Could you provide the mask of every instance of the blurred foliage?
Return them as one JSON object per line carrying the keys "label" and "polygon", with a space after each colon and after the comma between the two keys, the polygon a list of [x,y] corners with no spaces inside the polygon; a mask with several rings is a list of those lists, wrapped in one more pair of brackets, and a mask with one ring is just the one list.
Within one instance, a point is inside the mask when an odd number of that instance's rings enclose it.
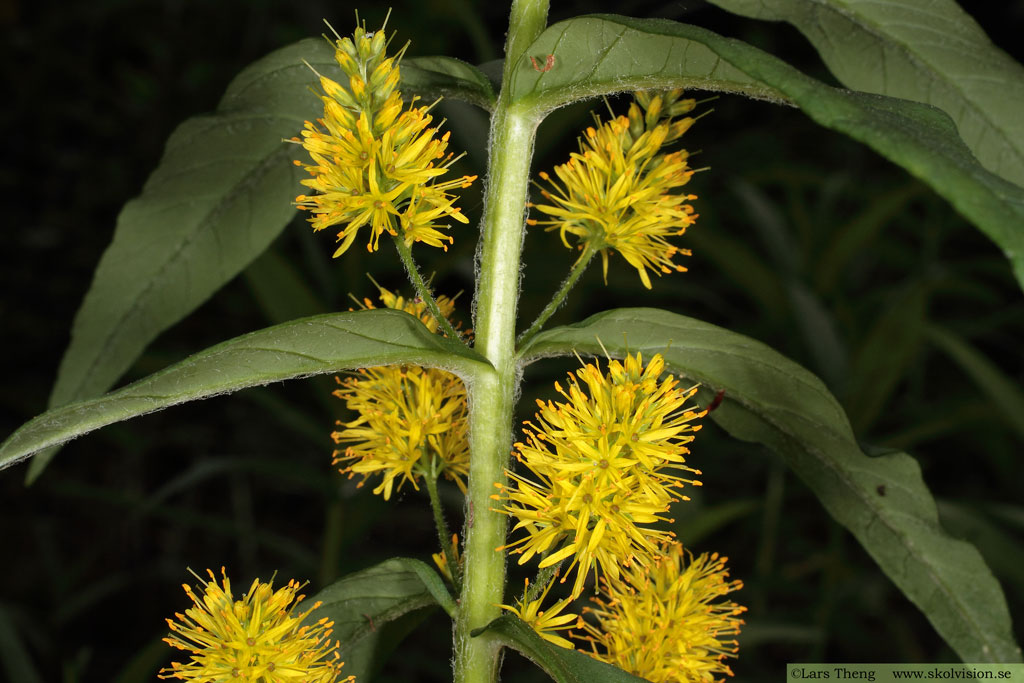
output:
{"label": "blurred foliage", "polygon": [[[1020,501],[1021,453],[1024,304],[1005,260],[995,247],[928,190],[856,142],[816,128],[799,111],[723,96],[684,140],[702,171],[692,182],[701,219],[687,235],[690,273],[656,280],[653,292],[644,291],[632,270],[613,265],[606,287],[593,267],[551,324],[565,323],[614,306],[659,305],[760,339],[817,373],[842,402],[866,448],[904,448],[918,458],[951,532],[975,541],[1005,587],[1020,641],[1024,579],[1014,558],[1024,538],[1024,506]],[[22,486],[23,465],[0,476],[3,579],[0,591],[0,678],[12,681],[143,681],[168,661],[163,618],[184,607],[185,568],[228,567],[243,585],[255,576],[309,579],[313,590],[342,575],[397,555],[425,558],[436,549],[425,496],[409,491],[388,505],[331,471],[329,432],[342,411],[327,379],[246,391],[116,425],[69,445],[61,459],[30,490]],[[323,30],[323,16],[342,28],[352,21],[352,4],[317,2],[143,0],[64,3],[48,11],[10,0],[0,8],[5,92],[2,185],[8,198],[0,273],[5,379],[0,385],[0,430],[4,435],[42,410],[74,315],[123,202],[138,192],[171,130],[186,117],[213,108],[233,74],[270,50]],[[824,514],[813,494],[772,456],[729,439],[709,424],[695,444],[693,462],[704,471],[705,488],[678,512],[678,533],[697,550],[723,551],[746,586],[738,599],[751,607],[735,670],[739,681],[775,681],[787,661],[951,661],[954,657],[919,612],[893,587],[850,536]],[[399,264],[386,249],[369,258],[358,249],[331,263],[329,237],[313,234],[300,219],[275,243],[270,254],[155,343],[128,377],[140,377],[211,344],[295,315],[351,306],[348,296],[374,296],[367,272],[383,285],[407,289]],[[498,57],[507,13],[505,4],[462,0],[396,3],[389,24],[414,55],[447,54],[477,63]],[[792,28],[740,19],[698,2],[599,3],[554,3],[551,22],[593,10],[677,19],[745,39],[832,83],[814,51]],[[450,679],[448,621],[439,611],[428,618],[384,669],[381,681]],[[569,267],[571,256],[550,233],[527,237],[521,319],[532,320]],[[462,294],[462,320],[469,325],[475,239],[470,227],[447,254],[418,256],[441,292]],[[564,160],[589,118],[586,105],[556,111],[539,130],[535,168],[545,171]],[[487,121],[481,112],[459,103],[443,103],[454,145],[469,151],[457,173],[483,173]],[[989,3],[976,18],[1002,48],[1013,50],[1024,18],[1024,2]],[[547,361],[528,367],[521,417],[573,363]],[[542,675],[514,654],[506,658],[506,681],[540,680]],[[460,203],[474,221],[480,215],[479,185]],[[384,9],[360,7],[369,26],[380,25]],[[459,492],[446,488],[454,512]]]}

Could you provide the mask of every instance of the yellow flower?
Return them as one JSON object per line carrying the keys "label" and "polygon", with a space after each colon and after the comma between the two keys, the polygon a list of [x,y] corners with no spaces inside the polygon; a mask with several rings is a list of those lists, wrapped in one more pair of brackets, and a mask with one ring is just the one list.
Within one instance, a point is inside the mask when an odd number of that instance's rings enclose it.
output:
{"label": "yellow flower", "polygon": [[[430,332],[435,333],[439,330],[439,323],[430,312],[426,303],[418,297],[414,299],[407,299],[384,288],[378,286],[380,300],[386,308],[404,311],[418,318]],[[444,295],[438,295],[435,300],[442,315],[450,319],[455,309],[455,299]],[[364,298],[362,305],[363,310],[374,309],[374,305],[370,299]],[[456,324],[455,329],[459,328],[462,324]]]}
{"label": "yellow flower", "polygon": [[246,594],[236,601],[229,581],[222,567],[222,585],[218,585],[212,571],[208,570],[210,582],[200,579],[203,585],[201,595],[197,595],[189,585],[182,586],[194,605],[183,613],[175,614],[177,621],[167,619],[171,632],[164,640],[173,647],[191,654],[189,663],[173,662],[171,668],[161,670],[159,677],[204,683],[208,681],[248,681],[252,683],[281,683],[298,680],[310,683],[336,683],[342,666],[335,641],[330,640],[333,623],[326,618],[303,625],[304,620],[320,603],[314,604],[309,610],[296,614],[296,609],[303,596],[297,593],[302,587],[294,581],[275,591],[272,584],[255,580]]}
{"label": "yellow flower", "polygon": [[598,366],[588,364],[569,376],[568,392],[556,382],[555,388],[567,401],[563,403],[538,401],[537,424],[526,422],[525,442],[515,444],[515,456],[535,476],[532,480],[509,471],[510,486],[497,485],[501,493],[491,497],[504,503],[502,511],[518,520],[512,531],[526,534],[503,548],[521,554],[519,565],[540,553],[542,569],[572,557],[569,570],[577,569],[572,595],[578,597],[592,568],[617,578],[620,568],[638,562],[645,567],[672,533],[649,525],[668,520],[664,515],[673,501],[689,499],[677,493],[686,484],[701,485],[684,475],[701,473],[685,465],[686,445],[701,426],[688,424],[705,413],[685,406],[697,388],[681,389],[673,376],[659,382],[665,359],[656,354],[644,368],[640,353],[620,361],[610,361],[607,374],[602,374]]}
{"label": "yellow flower", "polygon": [[[451,573],[448,561],[446,550],[442,548],[441,552],[432,554],[432,559],[442,575],[451,583],[455,583]],[[458,534],[453,534],[451,540],[451,547],[453,551],[454,559],[453,563],[457,568],[461,566],[462,562],[459,551]]]}
{"label": "yellow flower", "polygon": [[325,115],[315,123],[306,121],[300,142],[310,155],[312,164],[296,163],[314,176],[301,182],[317,194],[296,196],[297,207],[311,212],[310,220],[315,231],[341,224],[335,258],[347,250],[364,224],[370,227],[369,251],[376,251],[381,234],[400,235],[409,246],[416,241],[446,249],[452,238],[439,231],[450,227],[440,222],[448,218],[467,223],[448,191],[469,186],[476,176],[467,176],[444,182],[435,182],[454,161],[452,154],[446,153],[449,133],[436,137],[438,127],[430,127],[429,106],[404,108],[397,86],[401,78],[398,63],[405,48],[393,57],[386,57],[387,39],[383,30],[369,33],[360,25],[351,38],[339,38],[335,43],[335,58],[347,79],[346,86],[319,74]]}
{"label": "yellow flower", "polygon": [[602,580],[601,597],[591,598],[597,607],[583,609],[596,617],[597,625],[581,620],[580,626],[588,634],[582,637],[591,642],[595,657],[655,683],[674,682],[678,683],[721,681],[723,675],[733,676],[731,669],[724,661],[726,657],[735,657],[738,650],[737,641],[727,637],[737,635],[743,622],[739,617],[747,608],[720,598],[743,587],[739,580],[729,581],[725,558],[705,553],[686,562],[681,544],[672,544],[664,555],[647,571],[640,567],[628,568],[619,579],[607,577]]}
{"label": "yellow flower", "polygon": [[580,620],[577,614],[560,614],[573,601],[572,597],[559,600],[547,610],[540,610],[542,604],[554,583],[553,577],[539,597],[523,604],[529,591],[529,580],[525,580],[524,597],[516,602],[516,606],[500,605],[501,608],[514,614],[530,626],[544,639],[560,647],[573,649],[573,643],[555,632],[572,628]]}
{"label": "yellow flower", "polygon": [[638,92],[627,116],[620,116],[588,128],[579,153],[573,153],[567,163],[555,167],[556,181],[547,172],[539,174],[552,188],[540,192],[549,203],[534,206],[552,219],[539,221],[532,219],[527,223],[548,226],[546,230],[558,229],[565,247],[571,247],[566,234],[575,235],[582,247],[599,250],[602,256],[604,274],[607,279],[609,250],[616,250],[637,270],[645,288],[652,288],[647,270],[658,274],[687,270],[671,260],[677,254],[689,255],[690,251],[673,245],[667,238],[682,235],[697,217],[688,201],[696,199],[695,195],[677,193],[677,189],[688,183],[694,171],[687,165],[688,153],[684,150],[662,154],[662,148],[680,137],[696,119],[690,117],[675,119],[695,108],[695,99],[681,100],[681,89],[658,95]]}
{"label": "yellow flower", "polygon": [[[418,489],[417,480],[422,476],[436,476],[442,473],[464,492],[469,465],[468,414],[465,386],[457,376],[442,370],[411,365],[365,367],[343,380],[335,378],[342,387],[333,394],[345,401],[348,408],[358,413],[356,420],[336,423],[344,428],[331,434],[336,444],[349,444],[343,450],[334,450],[334,464],[347,463],[341,471],[350,475],[361,474],[364,482],[369,475],[381,474],[383,479],[373,492],[389,499],[393,491],[408,482]],[[408,301],[381,287],[381,300],[386,307],[405,311],[416,316],[432,331],[437,331],[438,324],[421,301]],[[441,313],[448,317],[454,308],[453,300],[441,295],[437,300]],[[374,308],[370,300],[364,300],[365,307]]]}

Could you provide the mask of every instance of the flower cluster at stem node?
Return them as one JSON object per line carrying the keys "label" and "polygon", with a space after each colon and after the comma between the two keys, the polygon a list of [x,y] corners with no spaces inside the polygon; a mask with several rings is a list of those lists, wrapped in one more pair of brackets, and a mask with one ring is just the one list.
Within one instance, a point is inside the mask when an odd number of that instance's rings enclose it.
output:
{"label": "flower cluster at stem node", "polygon": [[554,168],[555,178],[543,171],[539,176],[551,187],[540,191],[546,202],[531,206],[551,218],[545,220],[529,219],[528,224],[547,226],[546,230],[559,230],[563,245],[572,248],[567,235],[573,235],[584,253],[600,252],[606,281],[610,251],[618,252],[638,273],[644,286],[652,288],[648,271],[657,274],[686,271],[684,267],[672,261],[675,254],[690,255],[689,250],[676,247],[667,238],[682,235],[698,216],[689,202],[697,196],[679,192],[695,171],[689,167],[687,150],[664,152],[663,148],[679,139],[697,118],[687,116],[679,118],[695,109],[696,100],[682,98],[682,89],[655,94],[639,91],[626,116],[619,116],[603,122],[595,117],[595,126],[587,128],[578,153],[571,154],[569,161]]}
{"label": "flower cluster at stem node", "polygon": [[582,639],[590,642],[595,657],[655,683],[699,683],[722,680],[721,675],[734,675],[724,659],[737,656],[738,644],[735,638],[743,622],[740,616],[747,609],[722,597],[743,587],[739,580],[729,581],[725,557],[706,553],[694,558],[677,543],[670,545],[650,568],[630,567],[617,578],[607,576],[602,579],[599,596],[591,599],[595,606],[582,610],[595,618],[596,624],[581,619]]}
{"label": "flower cluster at stem node", "polygon": [[238,599],[233,596],[230,582],[222,568],[222,580],[219,585],[212,571],[208,570],[210,581],[199,579],[202,585],[200,596],[187,583],[183,587],[194,606],[174,615],[178,621],[167,619],[171,632],[165,640],[168,644],[191,655],[188,663],[173,662],[171,667],[161,670],[159,678],[199,682],[210,681],[247,681],[255,683],[281,683],[300,680],[309,683],[341,683],[355,680],[352,676],[339,680],[342,665],[335,640],[330,639],[334,623],[325,617],[314,621],[306,619],[319,603],[296,615],[296,609],[303,598],[300,584],[293,581],[275,591],[272,584],[254,580],[247,593]]}
{"label": "flower cluster at stem node", "polygon": [[[355,420],[337,423],[342,428],[331,435],[336,444],[347,444],[344,449],[334,451],[334,464],[345,464],[341,471],[351,476],[381,474],[384,478],[372,491],[387,499],[407,482],[417,489],[420,476],[434,477],[443,474],[464,492],[469,465],[468,412],[465,386],[457,376],[443,370],[412,365],[363,367],[344,379],[336,378],[341,387],[333,393],[359,415]],[[415,316],[432,332],[437,332],[438,324],[422,301],[405,299],[381,287],[381,300],[387,308],[402,310]],[[442,315],[449,317],[454,309],[453,299],[439,295],[437,303]],[[365,308],[374,308],[370,300],[364,300]]]}
{"label": "flower cluster at stem node", "polygon": [[696,387],[682,389],[674,377],[658,380],[664,369],[664,358],[656,354],[645,367],[640,354],[609,362],[607,375],[595,364],[587,364],[570,376],[568,389],[555,385],[565,402],[540,402],[535,424],[527,421],[524,442],[516,443],[514,455],[534,477],[530,478],[508,471],[510,485],[495,484],[501,492],[491,497],[502,503],[501,511],[517,520],[512,531],[525,534],[503,548],[520,554],[520,565],[539,554],[541,569],[571,558],[567,576],[577,570],[571,594],[579,597],[592,570],[617,578],[621,568],[636,564],[648,566],[672,533],[654,525],[665,520],[671,502],[689,499],[678,492],[686,485],[699,486],[700,482],[691,477],[701,473],[685,464],[686,446],[700,426],[691,424],[705,413],[685,404],[696,393]]}
{"label": "flower cluster at stem node", "polygon": [[[544,587],[541,592],[527,590],[515,605],[500,605],[530,626],[540,637],[560,647],[572,648],[574,639],[593,657],[655,683],[709,683],[733,674],[724,659],[735,656],[744,608],[724,597],[742,587],[741,581],[729,581],[725,558],[716,554],[693,557],[658,522],[672,521],[665,516],[672,502],[688,499],[678,491],[686,485],[701,485],[690,477],[701,473],[685,465],[687,446],[700,426],[692,423],[707,412],[685,406],[697,387],[681,388],[674,377],[661,378],[666,362],[657,354],[645,366],[640,353],[610,362],[604,374],[596,364],[586,364],[569,377],[569,387],[555,386],[565,402],[539,401],[535,422],[526,422],[525,441],[515,444],[514,454],[532,476],[528,477],[508,471],[509,485],[497,484],[500,510],[516,520],[512,532],[523,535],[500,549],[520,555],[520,564],[537,555]],[[576,575],[570,593],[544,610],[544,602],[563,564]],[[568,611],[593,570],[599,575],[592,603],[578,616]]]}

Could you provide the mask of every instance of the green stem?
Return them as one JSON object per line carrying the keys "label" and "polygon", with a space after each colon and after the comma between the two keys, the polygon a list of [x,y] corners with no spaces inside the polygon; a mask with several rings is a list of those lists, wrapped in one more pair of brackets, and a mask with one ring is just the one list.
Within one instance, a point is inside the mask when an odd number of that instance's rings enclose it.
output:
{"label": "green stem", "polygon": [[491,508],[495,483],[504,483],[512,439],[512,416],[518,377],[514,343],[519,285],[520,262],[531,159],[538,118],[537,112],[509,101],[508,89],[523,53],[545,27],[548,0],[514,0],[512,7],[506,52],[504,85],[492,116],[487,190],[478,251],[479,274],[475,302],[475,349],[487,358],[494,371],[479,373],[468,386],[471,458],[468,486],[462,593],[455,628],[455,683],[492,683],[497,680],[501,642],[488,632],[474,638],[470,634],[500,616],[499,604],[504,603],[505,575],[505,555],[494,550],[505,543],[506,517]]}
{"label": "green stem", "polygon": [[503,92],[511,81],[517,68],[524,68],[525,64],[519,64],[527,49],[547,26],[547,17],[549,6],[549,0],[513,0],[510,16],[509,27],[505,49],[505,56],[503,72]]}
{"label": "green stem", "polygon": [[523,348],[540,330],[553,313],[561,306],[570,291],[584,271],[598,250],[593,247],[592,243],[588,242],[583,252],[573,266],[568,276],[563,282],[561,286],[552,299],[545,307],[528,329],[521,334],[517,344],[519,348]]}
{"label": "green stem", "polygon": [[424,476],[431,504],[435,525],[438,535],[441,549],[445,556],[449,572],[452,578],[454,588],[457,593],[461,587],[461,572],[457,561],[450,531],[444,516],[438,491],[437,482],[439,474],[437,467],[438,457],[431,455],[431,463],[430,470]]}
{"label": "green stem", "polygon": [[539,570],[532,583],[524,594],[523,603],[525,605],[537,598],[553,577],[557,575],[564,561],[550,565]]}
{"label": "green stem", "polygon": [[392,236],[395,246],[418,295],[426,304],[430,312],[446,336],[454,340],[461,340],[461,336],[441,312],[429,288],[419,272],[418,268],[412,258],[411,249],[401,236]]}

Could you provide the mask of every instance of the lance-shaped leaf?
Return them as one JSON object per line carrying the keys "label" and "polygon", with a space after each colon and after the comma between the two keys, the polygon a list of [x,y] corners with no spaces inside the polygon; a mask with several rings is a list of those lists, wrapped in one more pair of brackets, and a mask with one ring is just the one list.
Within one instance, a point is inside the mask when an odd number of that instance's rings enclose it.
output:
{"label": "lance-shaped leaf", "polygon": [[1024,284],[1024,189],[984,169],[960,139],[953,121],[939,110],[923,104],[834,88],[807,76],[774,57],[750,45],[694,26],[658,19],[635,19],[611,15],[595,15],[575,18],[552,25],[530,47],[528,55],[553,55],[552,69],[538,73],[525,58],[513,69],[511,91],[520,104],[543,112],[580,99],[640,87],[658,88],[681,87],[714,90],[792,102],[819,124],[857,139],[928,184],[1003,249],[1020,284]]}
{"label": "lance-shaped leaf", "polygon": [[860,450],[842,408],[817,377],[764,344],[712,325],[660,309],[618,309],[593,316],[578,324],[539,333],[520,354],[524,362],[544,356],[576,352],[600,354],[603,348],[617,356],[640,351],[648,358],[660,352],[671,369],[714,390],[725,390],[724,402],[711,416],[736,438],[763,443],[783,456],[790,467],[814,492],[832,517],[849,529],[900,590],[921,609],[939,633],[965,662],[1020,662],[1022,653],[1013,640],[1009,613],[1002,590],[974,546],[947,535],[939,524],[935,501],[922,479],[917,461],[902,453],[870,458]]}
{"label": "lance-shaped leaf", "polygon": [[766,20],[784,20],[794,25],[809,39],[837,79],[851,89],[921,102],[941,108],[954,119],[961,137],[985,168],[1023,187],[1024,183],[1024,67],[992,43],[981,27],[952,0],[888,0],[884,3],[868,0],[710,0],[714,4],[741,15]]}
{"label": "lance-shaped leaf", "polygon": [[533,630],[529,625],[514,615],[504,615],[494,620],[486,626],[473,632],[474,638],[487,634],[500,640],[504,645],[517,650],[540,667],[557,683],[592,683],[598,681],[610,683],[645,683],[645,679],[640,678],[575,650],[558,647],[546,641]]}
{"label": "lance-shaped leaf", "polygon": [[255,332],[216,345],[164,370],[104,396],[53,409],[23,425],[0,446],[0,468],[6,467],[43,449],[60,444],[97,428],[184,402],[201,399],[267,383],[361,367],[404,363],[443,368],[465,379],[490,366],[482,358],[459,343],[431,333],[419,320],[401,310],[379,309],[308,317]]}
{"label": "lance-shaped leaf", "polygon": [[[290,161],[298,149],[281,141],[298,133],[305,119],[315,118],[320,104],[309,90],[315,78],[302,61],[314,55],[323,42],[310,40],[279,50],[245,69],[230,85],[216,113],[187,120],[170,136],[162,159],[137,198],[127,202],[119,217],[113,240],[105,252],[73,325],[71,343],[64,356],[50,400],[51,408],[102,394],[128,369],[150,340],[188,314],[256,258],[292,218],[300,173]],[[45,464],[40,458],[32,471],[38,472]]]}
{"label": "lance-shaped leaf", "polygon": [[[145,184],[141,195],[127,203],[119,216],[113,240],[104,253],[72,327],[71,342],[63,357],[48,405],[55,407],[103,394],[119,379],[154,338],[197,308],[260,255],[295,215],[294,198],[303,190],[299,180],[307,174],[291,162],[306,154],[300,147],[282,141],[297,135],[305,122],[322,116],[323,102],[309,89],[317,83],[311,67],[334,80],[342,78],[329,44],[324,39],[307,39],[272,53],[245,69],[231,82],[215,113],[189,119],[172,133],[160,163]],[[474,67],[454,59],[439,58],[405,59],[401,67],[411,92],[433,97],[443,94],[467,99],[487,108],[494,97],[488,79]],[[33,461],[28,479],[38,476],[56,450],[52,450]]]}
{"label": "lance-shaped leaf", "polygon": [[[326,617],[334,622],[332,638],[338,640],[338,649],[346,663],[341,673],[362,679],[372,673],[380,648],[393,648],[402,637],[408,634],[409,627],[418,624],[423,609],[440,605],[449,615],[455,611],[455,603],[439,575],[425,563],[412,558],[393,558],[367,569],[342,578],[309,599],[311,603],[321,603],[306,619],[310,622]],[[404,624],[398,621],[412,621]]]}

